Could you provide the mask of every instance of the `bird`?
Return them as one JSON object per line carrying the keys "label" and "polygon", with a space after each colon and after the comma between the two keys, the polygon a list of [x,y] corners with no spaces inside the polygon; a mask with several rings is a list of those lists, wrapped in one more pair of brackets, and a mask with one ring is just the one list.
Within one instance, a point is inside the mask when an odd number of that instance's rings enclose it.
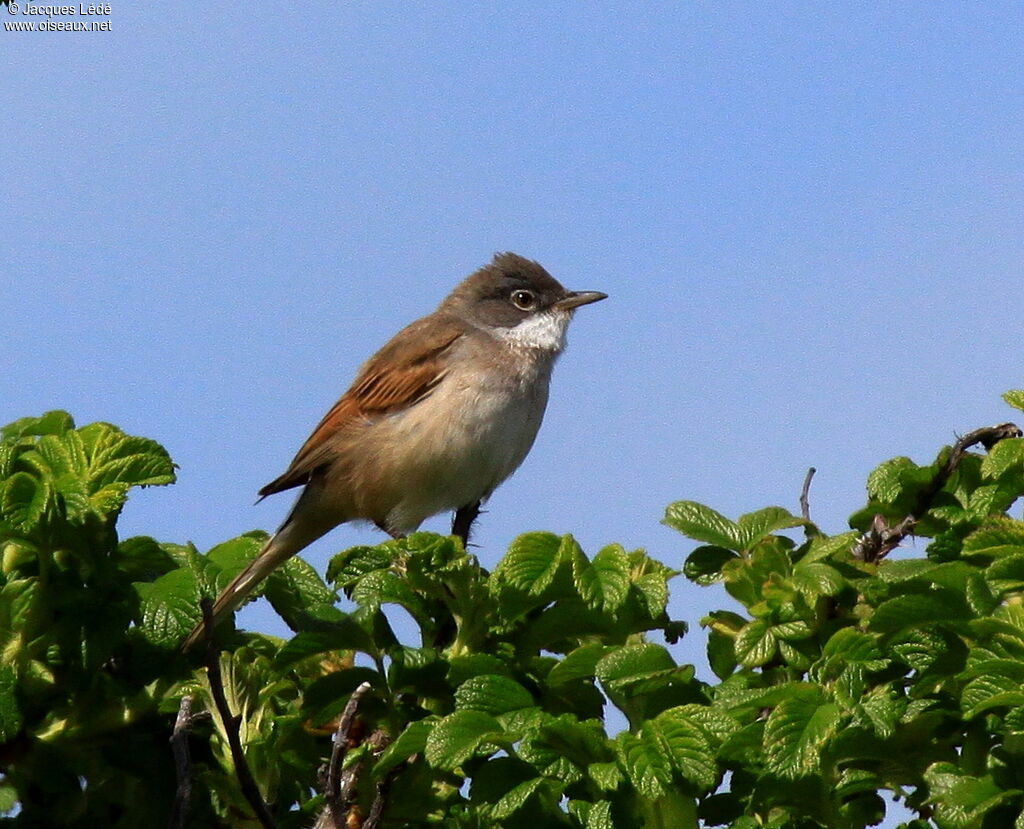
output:
{"label": "bird", "polygon": [[[404,327],[360,367],[350,387],[320,421],[284,473],[260,489],[259,498],[302,486],[293,508],[250,564],[223,590],[213,604],[211,622],[215,626],[234,611],[274,568],[337,526],[352,521],[370,522],[395,539],[415,531],[426,518],[454,510],[452,532],[466,544],[482,503],[521,465],[535,441],[547,403],[552,369],[566,342],[566,330],[577,308],[607,298],[601,291],[568,291],[537,262],[505,251],[461,281],[432,313]],[[201,621],[181,645],[185,651],[206,635]]]}

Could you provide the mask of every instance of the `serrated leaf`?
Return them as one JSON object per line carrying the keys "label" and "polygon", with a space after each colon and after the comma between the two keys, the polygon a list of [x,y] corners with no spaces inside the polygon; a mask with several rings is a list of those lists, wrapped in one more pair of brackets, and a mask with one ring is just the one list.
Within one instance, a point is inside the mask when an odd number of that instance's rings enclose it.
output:
{"label": "serrated leaf", "polygon": [[1009,405],[1020,410],[1024,411],[1024,390],[1009,390],[1002,395],[1002,399]]}
{"label": "serrated leaf", "polygon": [[662,795],[672,782],[672,770],[669,758],[663,753],[656,740],[646,739],[623,731],[613,741],[621,763],[633,785],[642,796],[649,798],[656,798]]}
{"label": "serrated leaf", "polygon": [[853,627],[845,627],[837,631],[831,636],[822,649],[822,658],[839,658],[848,663],[870,663],[883,659],[875,636],[860,631]]}
{"label": "serrated leaf", "polygon": [[491,674],[473,677],[464,682],[455,692],[456,710],[475,710],[497,715],[516,710],[531,707],[536,704],[530,692],[516,681],[507,676]]}
{"label": "serrated leaf", "polygon": [[921,469],[908,457],[894,457],[880,464],[869,475],[867,481],[867,490],[870,498],[888,504],[895,503],[904,492],[907,480]]}
{"label": "serrated leaf", "polygon": [[482,744],[504,740],[504,734],[500,724],[493,716],[482,711],[462,710],[449,715],[435,724],[427,738],[425,749],[425,758],[430,765],[443,770],[454,771],[473,755]]}
{"label": "serrated leaf", "polygon": [[869,621],[869,629],[881,632],[893,632],[906,628],[937,622],[950,622],[969,619],[972,614],[962,595],[950,590],[940,590],[925,595],[919,594],[900,596],[884,602],[878,607]]}
{"label": "serrated leaf", "polygon": [[624,778],[618,763],[614,762],[603,762],[601,763],[593,763],[587,766],[588,774],[601,791],[611,792],[618,788]]}
{"label": "serrated leaf", "polygon": [[864,696],[860,703],[862,709],[870,721],[876,734],[883,739],[891,738],[907,707],[906,700],[895,692],[888,685],[882,685],[871,690],[868,694]]}
{"label": "serrated leaf", "polygon": [[17,472],[0,485],[0,517],[3,521],[21,532],[30,532],[38,525],[50,499],[50,485],[44,480],[39,479],[26,472]]}
{"label": "serrated leaf", "polygon": [[859,534],[855,532],[849,532],[829,537],[821,536],[811,539],[809,551],[800,559],[800,564],[823,561],[834,557],[844,559],[848,557],[849,553],[858,540]]}
{"label": "serrated leaf", "polygon": [[718,778],[718,769],[715,760],[715,753],[702,727],[692,721],[683,709],[676,708],[665,711],[642,725],[641,736],[668,757],[673,767],[689,782],[701,792],[714,788]]}
{"label": "serrated leaf", "polygon": [[715,583],[723,578],[722,568],[729,562],[739,558],[739,554],[723,547],[705,545],[697,548],[687,557],[683,567],[683,573],[690,581],[705,586]]}
{"label": "serrated leaf", "polygon": [[667,507],[663,523],[682,533],[691,539],[738,552],[743,549],[742,542],[742,533],[738,525],[711,508],[693,501],[678,501]]}
{"label": "serrated leaf", "polygon": [[786,509],[776,506],[772,506],[740,516],[737,523],[739,528],[739,539],[742,545],[741,549],[749,550],[761,539],[773,533],[778,530],[802,526],[807,523],[801,518],[793,515]]}
{"label": "serrated leaf", "polygon": [[610,545],[601,549],[589,563],[582,553],[573,559],[573,577],[579,595],[589,607],[608,612],[613,612],[619,608],[625,600],[629,589],[629,563],[624,550],[618,545]]}
{"label": "serrated leaf", "polygon": [[930,795],[927,802],[933,804],[935,809],[935,823],[945,829],[972,829],[981,825],[985,816],[1004,801],[1018,799],[1021,790],[1002,788],[994,782],[991,776],[977,777],[965,775],[952,763],[942,762],[931,765],[924,773]]}
{"label": "serrated leaf", "polygon": [[[324,619],[341,618],[340,610],[335,615],[333,605],[336,597],[333,591],[329,589],[312,566],[299,556],[293,556],[271,572],[261,590],[274,609],[293,630],[299,630],[309,625],[312,619]],[[257,552],[262,546],[261,534],[255,538]]]}
{"label": "serrated leaf", "polygon": [[424,753],[428,737],[434,726],[436,720],[420,720],[409,724],[379,757],[373,769],[373,774],[376,779],[381,779],[390,771],[405,761],[413,755]]}
{"label": "serrated leaf", "polygon": [[336,584],[340,587],[348,587],[364,575],[375,570],[390,568],[394,559],[394,553],[391,548],[382,545],[378,546],[358,546],[346,549],[333,557],[327,566],[326,577],[328,582]]}
{"label": "serrated leaf", "polygon": [[0,429],[0,436],[5,440],[14,440],[24,437],[46,435],[50,434],[59,435],[75,427],[73,419],[67,412],[59,410],[51,410],[38,417],[26,417],[16,420]]}
{"label": "serrated leaf", "polygon": [[548,781],[543,777],[537,777],[518,784],[511,789],[494,804],[490,810],[491,817],[496,820],[504,820],[523,807],[530,798]]}
{"label": "serrated leaf", "polygon": [[638,592],[645,610],[652,619],[657,619],[665,610],[668,601],[669,593],[666,577],[660,573],[645,573],[632,578],[632,587]]}
{"label": "serrated leaf", "polygon": [[812,600],[818,596],[836,596],[845,586],[845,581],[839,571],[827,564],[820,562],[806,562],[802,560],[794,568],[791,579],[793,585],[801,594]]}
{"label": "serrated leaf", "polygon": [[764,665],[775,656],[777,648],[777,640],[771,625],[766,620],[756,619],[747,623],[739,632],[734,641],[734,649],[737,659],[742,666],[753,667]]}
{"label": "serrated leaf", "polygon": [[147,640],[158,646],[169,648],[177,646],[182,640],[203,617],[199,606],[200,595],[195,576],[190,570],[176,569],[164,574],[152,582],[134,584],[141,600],[142,622],[141,629]]}
{"label": "serrated leaf", "polygon": [[636,680],[677,667],[669,652],[662,646],[651,643],[623,645],[611,651],[597,662],[595,668],[596,675],[604,685],[617,685],[625,681]]}
{"label": "serrated leaf", "polygon": [[842,715],[834,703],[818,704],[797,698],[790,698],[785,700],[772,710],[765,724],[763,748],[768,769],[784,778],[795,779],[815,774],[821,769],[821,754],[824,747],[837,731]]}
{"label": "serrated leaf", "polygon": [[1007,470],[1024,468],[1024,438],[1010,438],[999,441],[992,447],[982,461],[981,470],[984,476],[991,479],[1001,477]]}
{"label": "serrated leaf", "polygon": [[503,582],[534,596],[539,596],[551,585],[562,566],[569,562],[563,555],[563,539],[551,533],[539,532],[522,534],[512,542],[508,551],[498,564],[491,577],[494,584]]}
{"label": "serrated leaf", "polygon": [[546,678],[547,684],[552,688],[580,679],[596,676],[596,666],[598,661],[613,648],[601,643],[589,643],[579,647],[569,653],[551,669]]}

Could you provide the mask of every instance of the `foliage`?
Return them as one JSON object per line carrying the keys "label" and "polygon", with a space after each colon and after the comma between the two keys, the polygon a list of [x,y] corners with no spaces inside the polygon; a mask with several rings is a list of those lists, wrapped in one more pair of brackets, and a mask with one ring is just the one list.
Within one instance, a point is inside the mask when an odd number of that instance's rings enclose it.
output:
{"label": "foliage", "polygon": [[[667,507],[665,522],[698,543],[681,569],[697,585],[721,584],[739,606],[704,617],[712,685],[675,660],[672,648],[687,626],[667,616],[668,582],[679,573],[640,551],[610,545],[588,557],[572,537],[536,532],[520,536],[490,573],[454,538],[425,533],[337,554],[323,579],[298,557],[279,568],[260,590],[294,632],[288,640],[231,629],[218,631],[223,685],[256,786],[279,826],[310,826],[325,806],[323,775],[342,713],[357,687],[369,683],[346,733],[347,822],[356,827],[383,801],[383,827],[697,827],[864,827],[881,821],[888,791],[919,815],[907,829],[1024,826],[1024,524],[1007,513],[1024,489],[1024,439],[1009,437],[978,454],[946,448],[926,467],[901,457],[884,463],[868,477],[868,504],[850,518],[854,531],[828,536],[808,520],[773,506],[732,520],[703,505],[682,500]],[[162,826],[181,799],[169,739],[183,696],[199,711],[215,712],[204,654],[178,654],[176,645],[200,618],[199,598],[215,594],[255,555],[265,535],[249,532],[208,550],[141,537],[119,540],[115,524],[131,487],[173,483],[174,466],[161,446],[101,423],[76,428],[68,414],[55,412],[14,422],[0,433],[0,815],[11,826]],[[188,722],[193,785],[186,826],[259,826],[242,792],[227,741],[231,725],[215,713]],[[864,555],[863,538],[909,521],[915,534],[929,539],[926,549]],[[1006,401],[1024,409],[1024,392],[1010,392]]]}

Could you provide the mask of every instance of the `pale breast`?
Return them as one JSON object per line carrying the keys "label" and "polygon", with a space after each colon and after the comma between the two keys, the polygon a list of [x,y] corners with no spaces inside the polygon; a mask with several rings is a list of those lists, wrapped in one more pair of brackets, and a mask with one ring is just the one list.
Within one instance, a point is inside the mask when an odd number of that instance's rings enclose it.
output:
{"label": "pale breast", "polygon": [[[375,512],[386,509],[388,527],[397,532],[412,532],[426,517],[483,500],[520,466],[533,444],[546,408],[551,370],[557,353],[537,351],[502,360],[488,358],[512,356],[503,348],[504,353],[478,353],[489,345],[475,344],[476,354],[456,356],[446,376],[427,398],[407,410],[382,419],[367,432],[360,457],[375,460],[359,476],[374,483],[365,490]],[[365,513],[372,507],[368,502],[359,510]]]}

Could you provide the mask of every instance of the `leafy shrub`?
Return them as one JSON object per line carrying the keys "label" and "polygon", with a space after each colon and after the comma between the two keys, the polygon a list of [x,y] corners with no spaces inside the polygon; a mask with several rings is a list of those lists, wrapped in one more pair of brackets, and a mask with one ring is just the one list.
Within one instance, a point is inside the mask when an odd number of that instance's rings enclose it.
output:
{"label": "leafy shrub", "polygon": [[[588,557],[571,536],[527,532],[488,573],[454,538],[425,533],[337,554],[324,579],[297,557],[278,569],[260,590],[295,633],[287,641],[246,631],[219,630],[217,651],[180,655],[176,645],[201,618],[200,599],[215,594],[257,553],[265,534],[249,532],[202,553],[192,546],[117,536],[116,521],[131,487],[173,483],[174,465],[160,445],[97,422],[77,429],[68,414],[19,419],[0,433],[0,808],[11,826],[310,826],[346,826],[571,827],[864,827],[881,821],[888,791],[918,815],[909,828],[1024,827],[1024,524],[1007,513],[1024,489],[1024,440],[1011,424],[972,433],[922,467],[903,457],[882,463],[868,478],[868,504],[850,518],[853,531],[828,536],[806,518],[774,506],[731,520],[694,501],[671,504],[664,521],[697,543],[681,570],[696,585],[722,584],[741,612],[717,610],[703,620],[715,684],[700,682],[692,666],[676,664],[672,647],[687,627],[666,613],[672,569],[640,551],[610,545]],[[400,641],[385,607],[403,607],[419,641]],[[923,558],[893,552],[910,532],[930,539]],[[616,735],[607,730],[611,706],[629,726]],[[1010,392],[1007,402],[1024,409],[1024,392]],[[230,747],[236,734],[244,762]]]}

